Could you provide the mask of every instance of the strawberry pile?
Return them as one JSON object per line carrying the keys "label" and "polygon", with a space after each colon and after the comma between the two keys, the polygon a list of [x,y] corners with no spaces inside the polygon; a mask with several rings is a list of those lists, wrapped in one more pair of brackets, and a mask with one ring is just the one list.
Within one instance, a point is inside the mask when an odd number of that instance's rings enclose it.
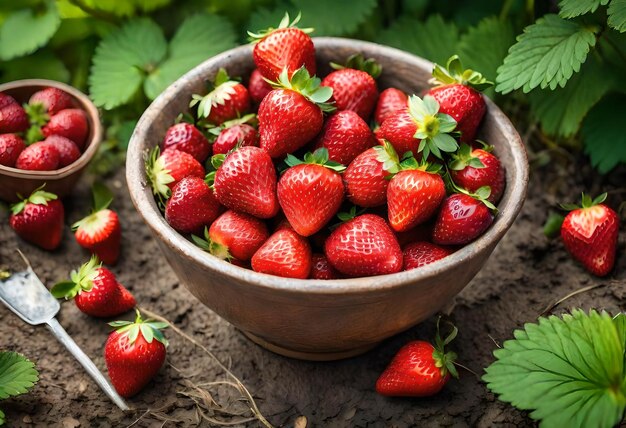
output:
{"label": "strawberry pile", "polygon": [[70,165],[80,157],[86,146],[89,129],[87,115],[82,109],[76,108],[75,100],[67,93],[57,88],[49,87],[34,93],[23,107],[13,97],[0,92],[0,165],[24,170],[47,171],[56,170]]}
{"label": "strawberry pile", "polygon": [[194,94],[189,104],[194,114],[182,113],[149,157],[146,168],[150,184],[168,223],[210,254],[254,271],[285,277],[327,279],[381,275],[417,268],[443,258],[479,237],[492,224],[505,184],[504,169],[491,147],[475,138],[487,106],[480,91],[490,85],[478,72],[463,69],[457,56],[452,57],[445,68],[435,65],[433,73],[437,85],[420,97],[392,87],[380,92],[376,80],[383,70],[376,62],[357,54],[349,57],[345,66],[331,64],[335,70],[322,78],[316,77],[315,47],[307,29],[298,29],[286,14],[278,28],[250,34],[254,41],[253,59],[256,66],[246,86],[221,68],[205,95]]}

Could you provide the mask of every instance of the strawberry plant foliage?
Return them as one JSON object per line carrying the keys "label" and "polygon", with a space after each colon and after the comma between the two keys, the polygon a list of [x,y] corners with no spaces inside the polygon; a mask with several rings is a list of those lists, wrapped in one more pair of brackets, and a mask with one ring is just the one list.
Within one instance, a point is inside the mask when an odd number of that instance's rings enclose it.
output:
{"label": "strawberry plant foliage", "polygon": [[491,391],[499,395],[500,400],[508,402],[520,409],[531,411],[530,417],[541,422],[541,427],[612,427],[622,419],[626,405],[625,339],[626,332],[623,313],[613,319],[605,312],[574,310],[571,315],[567,314],[561,318],[554,316],[539,319],[538,324],[527,323],[522,330],[514,331],[515,339],[506,341],[501,349],[494,351],[496,361],[487,368],[483,379]]}
{"label": "strawberry plant foliage", "polygon": [[0,27],[0,59],[5,60],[29,54],[47,43],[57,30],[61,24],[61,20],[54,0],[49,0],[35,9],[19,9],[9,14]]}
{"label": "strawberry plant foliage", "polygon": [[0,352],[0,400],[25,393],[38,381],[38,374],[33,363],[22,355],[14,352]]}
{"label": "strawberry plant foliage", "polygon": [[504,63],[498,68],[498,73],[496,91],[506,94],[516,89],[522,88],[525,93],[537,87],[554,89],[558,86],[563,87],[575,72],[579,72],[581,64],[586,60],[589,51],[596,43],[596,34],[600,29],[595,26],[586,26],[574,21],[566,20],[554,14],[548,14],[541,18],[534,24],[525,28],[524,33],[517,38],[517,43],[510,48],[508,56],[504,59]]}
{"label": "strawberry plant foliage", "polygon": [[626,137],[623,126],[623,121],[626,116],[626,96],[614,94],[604,99],[591,110],[586,118],[581,131],[584,141],[585,152],[591,157],[592,164],[602,173],[608,172],[621,162],[626,164]]}
{"label": "strawberry plant foliage", "polygon": [[229,24],[214,15],[195,15],[187,19],[176,32],[169,46],[160,27],[150,19],[143,18],[130,21],[118,30],[114,31],[102,40],[95,53],[89,81],[91,96],[96,105],[111,109],[130,101],[143,84],[143,90],[148,97],[152,99],[183,73],[207,58],[235,46],[235,41],[233,31]]}
{"label": "strawberry plant foliage", "polygon": [[608,15],[608,25],[613,28],[622,33],[626,31],[626,0],[612,0],[609,6],[607,11]]}
{"label": "strawberry plant foliage", "polygon": [[571,18],[589,13],[595,12],[600,5],[606,5],[610,0],[559,0],[559,6],[560,10],[559,15],[564,18]]}

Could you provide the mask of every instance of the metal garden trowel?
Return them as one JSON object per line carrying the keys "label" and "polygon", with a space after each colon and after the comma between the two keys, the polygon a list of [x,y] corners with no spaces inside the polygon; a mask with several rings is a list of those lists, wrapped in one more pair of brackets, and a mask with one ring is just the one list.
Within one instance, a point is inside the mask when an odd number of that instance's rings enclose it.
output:
{"label": "metal garden trowel", "polygon": [[0,279],[0,301],[24,321],[32,325],[38,325],[45,324],[54,335],[68,350],[73,355],[100,387],[121,410],[129,410],[128,406],[91,360],[80,348],[57,321],[55,317],[60,308],[59,302],[50,293],[34,272],[25,256],[18,250],[27,266],[26,270],[13,273],[5,279]]}

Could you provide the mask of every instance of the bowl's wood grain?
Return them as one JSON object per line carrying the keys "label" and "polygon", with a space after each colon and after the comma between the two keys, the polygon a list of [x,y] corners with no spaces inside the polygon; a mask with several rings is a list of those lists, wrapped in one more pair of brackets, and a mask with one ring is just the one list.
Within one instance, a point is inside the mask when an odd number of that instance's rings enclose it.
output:
{"label": "bowl's wood grain", "polygon": [[77,108],[84,110],[87,114],[89,129],[89,133],[83,153],[77,161],[63,168],[52,171],[27,171],[0,165],[0,199],[9,202],[14,202],[18,200],[17,193],[26,197],[35,189],[46,183],[46,191],[54,193],[61,197],[69,194],[81,176],[90,161],[96,153],[102,138],[102,129],[97,108],[85,94],[70,86],[59,82],[42,79],[27,79],[7,83],[0,85],[0,91],[13,97],[21,104],[27,103],[32,94],[47,87],[56,87],[71,95]]}
{"label": "bowl's wood grain", "polygon": [[[329,281],[288,279],[258,273],[226,263],[204,252],[168,226],[158,209],[147,183],[143,165],[145,153],[161,141],[167,129],[181,111],[186,111],[192,93],[202,93],[205,80],[213,78],[220,67],[225,67],[230,75],[248,76],[253,69],[252,46],[242,46],[210,59],[185,75],[158,97],[142,116],[131,139],[127,160],[127,181],[134,204],[155,235],[164,254],[181,281],[204,304],[245,332],[254,340],[272,351],[293,357],[317,360],[342,358],[366,351],[377,343],[412,326],[429,317],[447,303],[475,276],[519,213],[525,197],[528,175],[528,167],[525,150],[520,138],[510,122],[492,102],[487,100],[488,109],[480,137],[493,145],[506,170],[507,186],[499,206],[500,213],[491,228],[476,241],[444,259],[416,270],[383,276]],[[432,66],[429,62],[398,50],[371,43],[335,38],[314,38],[319,65],[323,74],[329,61],[342,62],[351,54],[358,52],[377,59],[384,67],[379,83],[381,88],[394,86],[410,93],[418,93],[426,88]]]}

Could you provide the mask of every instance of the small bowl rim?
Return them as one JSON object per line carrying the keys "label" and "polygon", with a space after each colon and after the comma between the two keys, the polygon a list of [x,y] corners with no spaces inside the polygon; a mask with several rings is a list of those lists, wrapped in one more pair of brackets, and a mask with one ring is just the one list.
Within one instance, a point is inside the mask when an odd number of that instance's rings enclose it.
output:
{"label": "small bowl rim", "polygon": [[[232,56],[246,52],[251,55],[252,45],[243,45],[224,52],[206,60],[182,76],[158,96],[143,113],[131,137],[127,153],[126,170],[127,184],[131,198],[138,212],[148,226],[164,244],[182,253],[189,261],[237,281],[253,284],[255,288],[289,294],[312,295],[365,294],[375,291],[383,291],[410,286],[421,281],[437,277],[441,272],[461,264],[498,243],[516,219],[525,200],[529,174],[529,169],[525,147],[518,133],[506,115],[486,96],[487,113],[492,115],[493,121],[515,138],[510,142],[513,162],[516,166],[512,181],[506,185],[512,190],[504,206],[500,203],[500,213],[489,229],[477,239],[445,258],[416,269],[378,276],[327,280],[286,278],[257,272],[231,264],[204,251],[169,226],[157,206],[145,176],[144,159],[144,150],[135,149],[146,136],[145,132],[154,112],[159,112],[187,81],[201,77],[208,64],[226,61]],[[395,48],[371,42],[337,37],[313,37],[315,47],[350,48],[355,51],[377,49],[383,54],[417,66],[433,68],[432,62]]]}
{"label": "small bowl rim", "polygon": [[87,142],[85,150],[78,159],[69,165],[62,168],[50,171],[36,171],[26,170],[0,165],[0,174],[17,178],[33,180],[42,180],[49,181],[62,179],[85,167],[91,160],[97,151],[102,140],[103,130],[99,115],[98,109],[88,96],[81,91],[65,83],[46,79],[22,79],[0,84],[0,92],[26,87],[54,87],[62,90],[70,94],[80,104],[82,108],[90,118],[89,122],[93,129],[92,138]]}

